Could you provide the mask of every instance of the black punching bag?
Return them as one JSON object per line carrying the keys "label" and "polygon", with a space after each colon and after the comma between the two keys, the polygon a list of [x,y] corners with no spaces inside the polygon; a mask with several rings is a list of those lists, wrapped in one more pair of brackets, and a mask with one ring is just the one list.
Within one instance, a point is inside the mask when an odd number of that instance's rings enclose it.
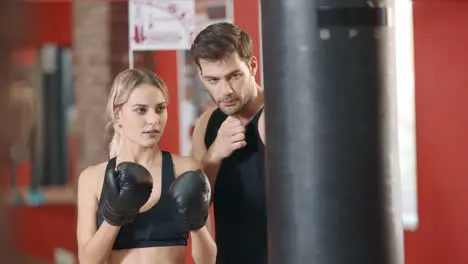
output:
{"label": "black punching bag", "polygon": [[385,36],[389,31],[387,9],[381,3],[372,5],[372,1],[359,0],[267,0],[261,2],[266,125],[266,151],[269,251],[269,264],[384,264],[397,263],[395,230],[392,211],[391,180],[385,163],[383,97],[386,87]]}

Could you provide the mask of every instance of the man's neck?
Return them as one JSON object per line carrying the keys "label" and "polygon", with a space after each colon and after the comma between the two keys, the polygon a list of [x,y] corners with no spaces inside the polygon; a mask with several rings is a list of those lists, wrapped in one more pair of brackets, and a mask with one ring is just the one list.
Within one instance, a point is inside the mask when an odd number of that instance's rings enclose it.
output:
{"label": "man's neck", "polygon": [[264,102],[264,95],[263,88],[257,85],[257,89],[256,92],[247,103],[244,107],[243,109],[238,112],[237,116],[241,119],[242,123],[248,123],[263,106]]}

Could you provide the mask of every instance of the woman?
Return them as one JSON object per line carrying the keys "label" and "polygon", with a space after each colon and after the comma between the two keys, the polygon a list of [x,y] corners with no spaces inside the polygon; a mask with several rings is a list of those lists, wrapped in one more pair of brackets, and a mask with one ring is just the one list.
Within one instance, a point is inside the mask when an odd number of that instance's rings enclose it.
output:
{"label": "woman", "polygon": [[[78,211],[77,234],[80,263],[87,264],[100,263],[115,264],[119,263],[127,264],[184,264],[188,229],[181,227],[184,223],[176,220],[176,205],[170,197],[170,187],[178,176],[188,171],[200,170],[200,165],[191,158],[170,154],[159,149],[158,143],[166,125],[167,119],[168,90],[164,82],[151,71],[139,69],[130,69],[119,74],[114,81],[106,110],[111,120],[110,124],[115,132],[110,145],[110,154],[116,165],[125,162],[133,162],[146,168],[152,180],[152,189],[143,203],[136,220],[124,226],[115,225],[102,216],[109,199],[105,194],[107,183],[108,162],[89,167],[82,172],[78,181]],[[192,243],[192,256],[197,264],[206,264],[215,263],[216,253],[216,246],[209,231],[210,222],[209,218],[201,224],[201,229],[190,232]]]}

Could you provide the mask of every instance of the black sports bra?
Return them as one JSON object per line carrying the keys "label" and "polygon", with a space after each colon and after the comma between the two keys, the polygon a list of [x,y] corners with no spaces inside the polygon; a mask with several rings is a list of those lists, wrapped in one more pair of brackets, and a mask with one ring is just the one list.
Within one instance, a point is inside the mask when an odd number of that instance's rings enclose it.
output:
{"label": "black sports bra", "polygon": [[[138,214],[134,222],[126,225],[122,226],[113,246],[113,250],[150,247],[175,246],[187,246],[188,231],[183,223],[182,218],[178,215],[175,201],[169,195],[169,189],[175,178],[171,153],[166,152],[162,152],[162,187],[160,200],[152,208],[145,212]],[[106,190],[103,185],[98,208],[97,225],[100,226],[104,220],[102,216],[102,208],[105,201]],[[116,158],[109,160],[111,166],[115,167]]]}

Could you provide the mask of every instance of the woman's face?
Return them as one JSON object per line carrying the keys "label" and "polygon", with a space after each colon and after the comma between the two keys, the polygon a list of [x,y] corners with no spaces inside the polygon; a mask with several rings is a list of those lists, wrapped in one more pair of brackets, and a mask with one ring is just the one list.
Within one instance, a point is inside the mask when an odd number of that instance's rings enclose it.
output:
{"label": "woman's face", "polygon": [[168,116],[167,111],[167,100],[162,91],[158,88],[152,85],[146,84],[141,84],[134,89],[129,98],[117,115],[122,135],[125,139],[130,141],[143,147],[153,147],[158,143],[165,128]]}

